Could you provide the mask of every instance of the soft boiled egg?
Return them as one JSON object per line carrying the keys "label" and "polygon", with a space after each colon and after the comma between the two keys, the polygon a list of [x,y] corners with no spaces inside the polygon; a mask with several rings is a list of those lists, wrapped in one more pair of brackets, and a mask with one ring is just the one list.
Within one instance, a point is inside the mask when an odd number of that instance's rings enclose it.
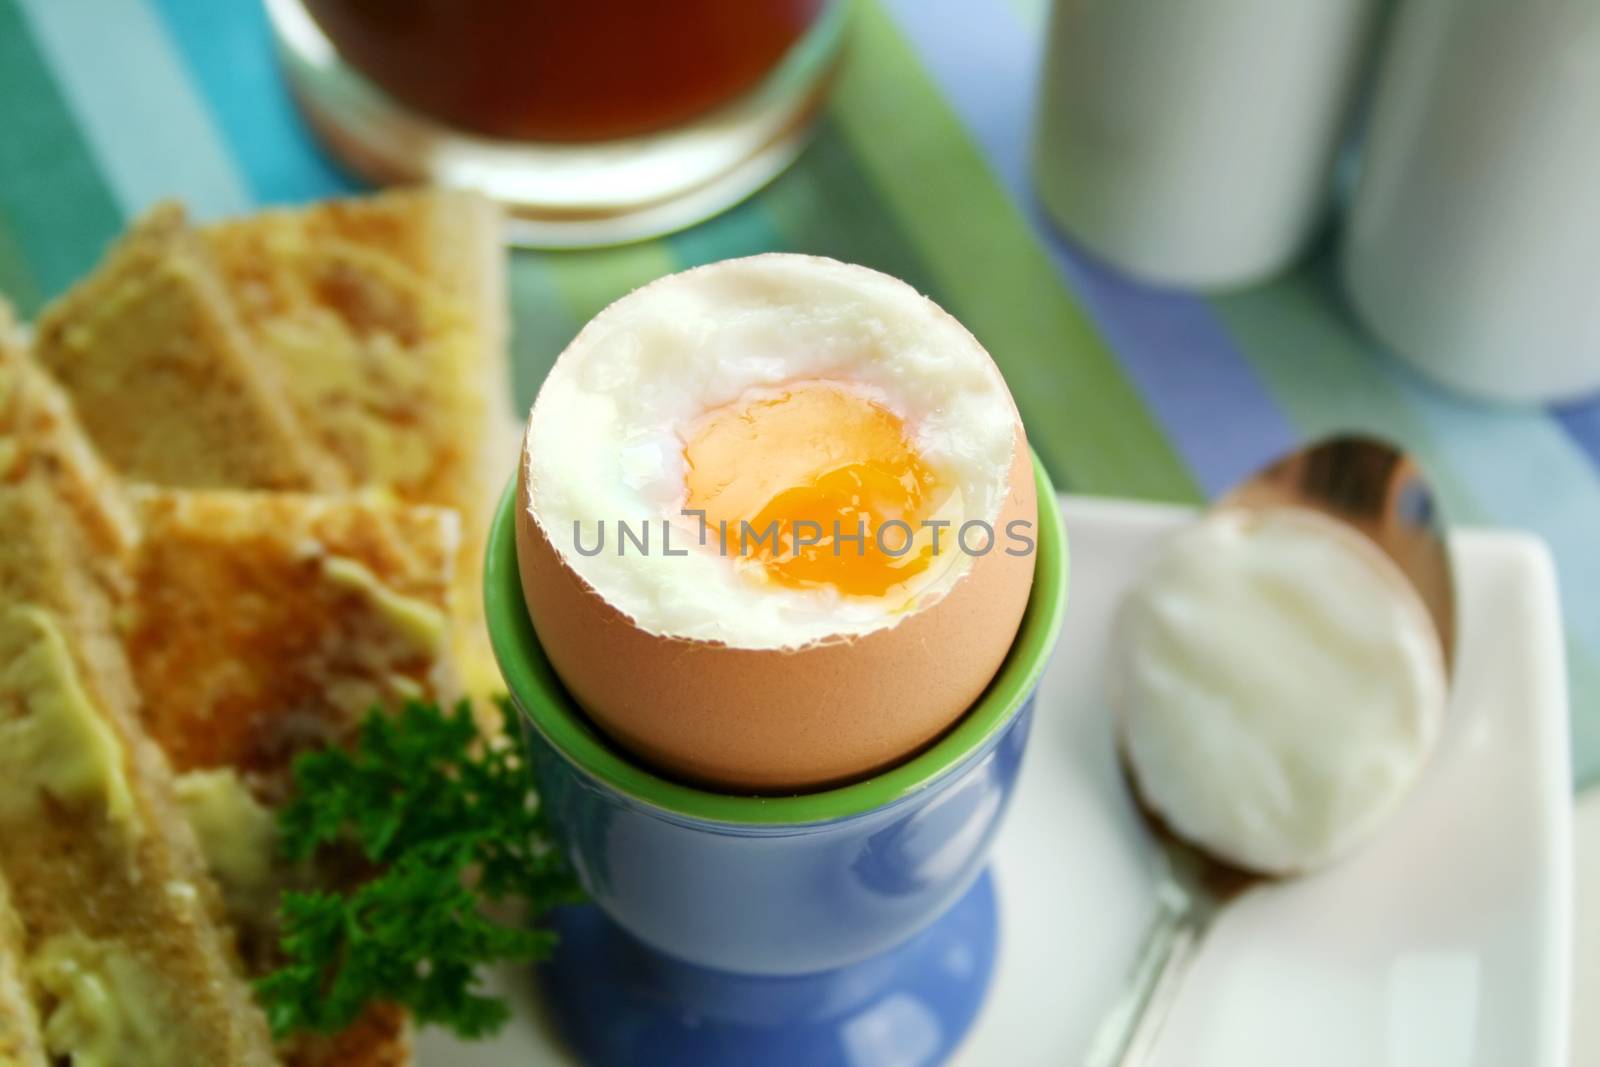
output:
{"label": "soft boiled egg", "polygon": [[525,599],[544,651],[573,698],[613,741],[658,770],[702,785],[747,792],[801,791],[843,783],[891,766],[937,740],[977,700],[1007,655],[1028,600],[1034,567],[1036,505],[1031,457],[1013,399],[988,353],[954,318],[901,281],[862,267],[816,257],[774,254],[717,263],[660,279],[611,304],[588,324],[556,361],[531,410],[521,471],[518,554]]}

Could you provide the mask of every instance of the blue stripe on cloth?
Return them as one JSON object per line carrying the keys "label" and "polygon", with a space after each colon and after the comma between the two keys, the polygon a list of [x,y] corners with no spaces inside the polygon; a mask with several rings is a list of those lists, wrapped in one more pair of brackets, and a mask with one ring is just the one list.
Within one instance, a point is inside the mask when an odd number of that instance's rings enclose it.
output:
{"label": "blue stripe on cloth", "polygon": [[[159,21],[141,0],[104,4],[91,0],[20,0],[20,5],[106,181],[125,215],[136,216],[160,198],[177,197],[201,218],[240,213],[249,207],[249,194]],[[81,43],[98,38],[117,42],[113,48],[84,48]]]}
{"label": "blue stripe on cloth", "polygon": [[1180,450],[1203,490],[1213,495],[1296,442],[1295,431],[1205,301],[1191,295],[1155,289],[1129,281],[1074,249],[1043,217],[1032,191],[1028,159],[1039,42],[1015,13],[987,0],[885,0],[885,4],[958,114],[1005,188],[1039,233],[1065,281],[1080,296],[1145,401]]}
{"label": "blue stripe on cloth", "polygon": [[1600,467],[1600,399],[1577,404],[1560,405],[1551,412],[1568,434],[1586,453],[1593,464]]}
{"label": "blue stripe on cloth", "polygon": [[[1473,519],[1534,530],[1546,539],[1556,560],[1564,596],[1563,607],[1571,635],[1591,657],[1600,656],[1600,570],[1600,484],[1593,455],[1578,444],[1570,428],[1540,411],[1497,410],[1447,396],[1405,371],[1398,389],[1441,443],[1453,473],[1481,509]],[[1600,706],[1582,711],[1600,716]]]}
{"label": "blue stripe on cloth", "polygon": [[196,82],[202,87],[213,114],[256,200],[263,203],[295,202],[347,194],[363,187],[336,167],[320,152],[294,105],[276,63],[262,0],[150,0],[162,17]]}

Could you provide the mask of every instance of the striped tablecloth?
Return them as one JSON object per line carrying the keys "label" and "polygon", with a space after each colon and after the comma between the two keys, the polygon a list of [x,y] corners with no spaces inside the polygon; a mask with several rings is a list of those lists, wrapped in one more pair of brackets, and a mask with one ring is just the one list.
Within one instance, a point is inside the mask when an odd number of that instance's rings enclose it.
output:
{"label": "striped tablecloth", "polygon": [[[1457,522],[1525,527],[1543,536],[1556,555],[1564,593],[1573,699],[1575,772],[1580,783],[1600,780],[1600,403],[1513,412],[1481,408],[1431,389],[1362,337],[1340,306],[1326,249],[1280,280],[1233,296],[1206,298],[1139,287],[1085,258],[1046,226],[1030,193],[1025,159],[1044,0],[864,0],[841,81],[813,144],[796,167],[755,199],[715,220],[669,239],[609,251],[516,255],[512,269],[517,404],[529,403],[547,366],[582,322],[616,296],[656,276],[704,261],[769,250],[811,251],[871,265],[905,278],[954,311],[994,353],[1017,396],[1031,437],[1063,488],[1087,493],[1198,502],[1298,441],[1338,430],[1365,429],[1396,437],[1423,457]],[[180,197],[202,219],[355,189],[319,155],[295,116],[273,64],[260,0],[0,0],[0,290],[27,315],[86,271],[127,220],[159,197]]]}

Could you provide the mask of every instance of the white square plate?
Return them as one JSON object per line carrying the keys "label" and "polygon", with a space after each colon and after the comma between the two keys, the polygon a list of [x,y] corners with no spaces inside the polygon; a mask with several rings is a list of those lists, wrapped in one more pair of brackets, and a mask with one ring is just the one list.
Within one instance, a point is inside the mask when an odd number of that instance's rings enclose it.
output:
{"label": "white square plate", "polygon": [[[1215,927],[1168,1025],[1157,1059],[1158,1067],[1566,1067],[1570,925],[1570,792],[1562,631],[1551,563],[1539,541],[1517,533],[1470,531],[1456,537],[1462,624],[1459,667],[1447,732],[1422,782],[1377,842],[1324,875],[1249,893]],[[957,1059],[961,1067],[1059,1067],[1080,1060],[1097,1020],[1115,997],[1153,905],[1152,846],[1118,776],[1100,673],[1111,612],[1154,543],[1191,513],[1182,509],[1078,498],[1063,499],[1073,565],[1064,637],[1043,683],[1021,782],[994,858],[1001,903],[1002,944],[990,1000]],[[496,1043],[465,1047],[436,1032],[419,1038],[421,1067],[524,1067],[567,1062],[540,1027],[524,980],[507,975],[521,1016]]]}

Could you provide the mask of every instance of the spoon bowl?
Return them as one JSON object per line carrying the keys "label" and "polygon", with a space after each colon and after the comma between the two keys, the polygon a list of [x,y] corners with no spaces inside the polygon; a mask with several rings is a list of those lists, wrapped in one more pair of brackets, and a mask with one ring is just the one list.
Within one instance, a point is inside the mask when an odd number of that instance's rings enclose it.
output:
{"label": "spoon bowl", "polygon": [[[1447,682],[1455,663],[1456,585],[1444,522],[1436,497],[1416,461],[1397,446],[1370,436],[1345,435],[1318,441],[1277,460],[1218,498],[1211,510],[1296,508],[1317,512],[1361,534],[1391,559],[1421,600],[1440,642]],[[1241,869],[1178,835],[1141,794],[1128,754],[1119,738],[1119,763],[1135,802],[1159,846],[1160,870],[1157,906],[1121,997],[1102,1021],[1085,1062],[1092,1067],[1135,1067],[1148,1061],[1189,966],[1214,922],[1229,904],[1253,887],[1285,877]]]}
{"label": "spoon bowl", "polygon": [[1371,436],[1343,435],[1313,443],[1274,462],[1228,492],[1214,506],[1218,508],[1253,508],[1296,507],[1316,511],[1343,523],[1366,536],[1396,564],[1423,601],[1439,637],[1447,670],[1453,669],[1456,626],[1455,581],[1441,508],[1417,461],[1394,445]]}

